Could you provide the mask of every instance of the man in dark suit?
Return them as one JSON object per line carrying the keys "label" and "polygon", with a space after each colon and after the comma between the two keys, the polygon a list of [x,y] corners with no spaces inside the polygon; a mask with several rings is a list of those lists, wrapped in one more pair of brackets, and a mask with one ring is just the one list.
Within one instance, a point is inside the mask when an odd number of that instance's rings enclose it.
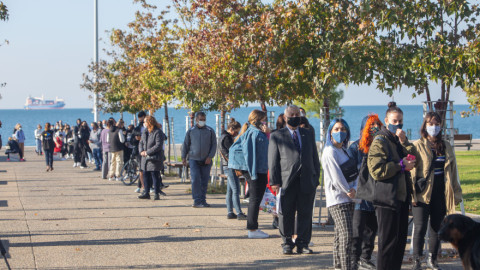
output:
{"label": "man in dark suit", "polygon": [[[298,128],[300,121],[300,109],[296,106],[290,106],[285,109],[285,120],[288,126],[271,134],[268,153],[268,161],[270,176],[270,184],[276,193],[281,187],[281,213],[279,216],[279,227],[283,242],[282,246],[284,254],[292,254],[293,248],[296,244],[298,253],[311,254],[312,250],[307,247],[311,240],[312,228],[312,209],[317,187],[319,183],[320,165],[316,144],[312,132],[302,128]],[[294,233],[295,223],[295,215],[297,215],[297,237],[294,244],[292,237]]]}

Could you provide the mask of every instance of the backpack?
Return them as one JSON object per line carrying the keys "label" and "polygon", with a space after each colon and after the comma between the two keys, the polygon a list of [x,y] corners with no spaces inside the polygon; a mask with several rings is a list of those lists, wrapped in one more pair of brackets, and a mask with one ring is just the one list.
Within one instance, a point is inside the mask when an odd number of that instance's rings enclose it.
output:
{"label": "backpack", "polygon": [[360,199],[367,201],[372,202],[374,201],[375,193],[375,181],[371,176],[369,172],[367,163],[368,159],[368,155],[367,155],[362,158],[362,162],[359,171],[359,175],[358,179],[356,195],[355,198]]}

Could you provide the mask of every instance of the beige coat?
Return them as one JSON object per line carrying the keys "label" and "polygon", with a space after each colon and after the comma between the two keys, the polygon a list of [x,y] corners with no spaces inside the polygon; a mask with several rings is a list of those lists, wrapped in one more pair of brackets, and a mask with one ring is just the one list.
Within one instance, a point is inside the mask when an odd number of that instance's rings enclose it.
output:
{"label": "beige coat", "polygon": [[[445,153],[446,155],[444,171],[445,177],[445,191],[447,215],[455,213],[455,205],[458,205],[462,200],[462,190],[457,178],[457,166],[455,156],[452,148],[448,141],[444,141],[445,145]],[[417,159],[416,166],[411,172],[412,178],[412,183],[415,183],[416,179],[423,178],[427,176],[433,157],[432,152],[425,138],[421,138],[413,143],[416,153],[415,155]],[[413,194],[412,199],[414,203],[419,202],[429,204],[431,197],[433,187],[434,173],[431,172],[425,190],[421,193],[415,193],[415,185],[413,184]]]}

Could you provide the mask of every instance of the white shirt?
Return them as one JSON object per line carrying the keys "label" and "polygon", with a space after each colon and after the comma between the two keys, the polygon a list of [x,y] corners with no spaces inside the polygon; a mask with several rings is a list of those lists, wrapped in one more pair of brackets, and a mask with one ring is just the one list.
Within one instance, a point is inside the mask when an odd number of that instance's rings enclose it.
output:
{"label": "white shirt", "polygon": [[351,198],[346,195],[355,185],[355,181],[348,183],[345,178],[340,168],[340,165],[346,162],[349,158],[343,149],[335,147],[330,145],[325,147],[322,155],[322,165],[324,172],[325,186],[326,206],[328,207],[339,204],[352,202]]}
{"label": "white shirt", "polygon": [[35,129],[34,134],[36,139],[41,139],[41,135],[42,131],[41,129]]}

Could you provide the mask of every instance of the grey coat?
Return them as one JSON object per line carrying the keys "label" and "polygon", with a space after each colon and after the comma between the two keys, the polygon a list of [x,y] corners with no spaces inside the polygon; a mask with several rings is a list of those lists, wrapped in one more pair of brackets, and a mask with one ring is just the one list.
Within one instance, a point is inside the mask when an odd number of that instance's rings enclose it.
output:
{"label": "grey coat", "polygon": [[157,158],[147,160],[147,157],[141,157],[141,162],[140,166],[143,171],[161,171],[163,164],[163,159],[164,155],[163,151],[164,137],[163,133],[160,129],[156,128],[150,133],[147,129],[142,135],[139,144],[139,153],[146,151],[148,156]]}
{"label": "grey coat", "polygon": [[320,165],[318,153],[314,137],[312,132],[299,127],[301,138],[301,154],[296,149],[291,134],[287,128],[283,128],[271,134],[268,152],[268,165],[270,173],[270,185],[280,185],[282,188],[282,195],[287,192],[290,184],[298,176],[300,176],[300,190],[304,193],[310,193],[315,191],[319,183],[320,169]]}

